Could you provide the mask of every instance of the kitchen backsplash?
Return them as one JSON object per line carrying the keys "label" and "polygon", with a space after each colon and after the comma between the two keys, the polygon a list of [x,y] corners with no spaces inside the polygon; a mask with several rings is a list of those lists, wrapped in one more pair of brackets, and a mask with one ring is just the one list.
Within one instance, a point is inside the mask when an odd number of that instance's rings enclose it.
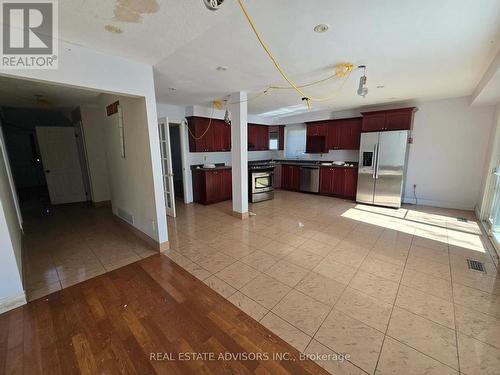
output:
{"label": "kitchen backsplash", "polygon": [[330,152],[322,154],[316,154],[298,153],[294,156],[290,155],[287,155],[286,158],[300,159],[307,160],[323,160],[344,161],[348,161],[359,162],[359,150],[331,150]]}

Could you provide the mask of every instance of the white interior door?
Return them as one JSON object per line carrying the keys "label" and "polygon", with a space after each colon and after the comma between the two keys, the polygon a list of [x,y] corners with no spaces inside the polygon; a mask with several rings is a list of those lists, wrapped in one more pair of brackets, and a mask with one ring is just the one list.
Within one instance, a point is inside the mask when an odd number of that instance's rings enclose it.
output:
{"label": "white interior door", "polygon": [[50,199],[52,204],[60,204],[87,201],[82,172],[75,135],[73,127],[36,127],[36,132],[49,193]]}
{"label": "white interior door", "polygon": [[172,165],[170,143],[170,136],[168,119],[164,118],[159,119],[159,133],[161,157],[164,192],[167,215],[172,217],[176,217],[175,203],[174,186]]}

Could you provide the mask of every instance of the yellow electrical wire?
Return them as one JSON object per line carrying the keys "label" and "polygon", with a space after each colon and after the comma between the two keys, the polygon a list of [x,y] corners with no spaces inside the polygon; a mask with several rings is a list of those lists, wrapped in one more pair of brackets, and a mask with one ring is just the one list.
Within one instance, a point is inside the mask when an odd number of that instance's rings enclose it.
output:
{"label": "yellow electrical wire", "polygon": [[239,5],[246,18],[259,42],[275,66],[282,76],[290,85],[293,88],[302,96],[302,100],[305,100],[309,109],[310,107],[309,98],[302,92],[300,88],[291,81],[281,67],[267,47],[263,41],[260,35],[256,29],[241,0],[238,0]]}
{"label": "yellow electrical wire", "polygon": [[188,132],[191,137],[196,140],[199,140],[203,138],[207,133],[210,128],[212,122],[212,118],[214,114],[215,108],[215,104],[216,103],[212,102],[212,112],[209,121],[209,123],[206,129],[201,136],[197,137],[192,133],[189,127],[190,126],[187,126]]}
{"label": "yellow electrical wire", "polygon": [[[306,101],[308,109],[311,109],[310,101],[326,101],[337,95],[347,81],[353,68],[352,64],[343,64],[348,70],[342,73],[346,78],[339,89],[333,96],[318,98],[312,98],[307,96],[301,89],[302,88],[307,87],[324,82],[335,77],[341,76],[338,71],[333,75],[311,83],[300,86],[291,81],[281,67],[264,42],[256,28],[241,0],[238,0],[239,5],[244,15],[252,29],[260,44],[283,78],[288,82],[291,87],[289,88],[296,90],[301,95],[302,99]],[[270,86],[265,92],[270,89],[288,89],[288,87],[274,86]]]}

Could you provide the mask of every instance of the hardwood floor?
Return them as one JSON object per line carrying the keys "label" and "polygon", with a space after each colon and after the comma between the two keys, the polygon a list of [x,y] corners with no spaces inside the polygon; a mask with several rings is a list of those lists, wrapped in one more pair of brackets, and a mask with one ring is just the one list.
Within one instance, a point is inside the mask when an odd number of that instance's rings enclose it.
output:
{"label": "hardwood floor", "polygon": [[[312,361],[298,359],[300,353],[163,255],[156,255],[41,298],[0,316],[0,374],[155,374],[244,374],[248,373],[267,374],[321,374],[326,372]],[[179,353],[213,353],[216,357],[221,353],[259,353],[264,358],[248,360],[180,360]],[[150,360],[151,353],[166,353],[176,360]],[[290,353],[288,360],[272,359],[273,353]]]}

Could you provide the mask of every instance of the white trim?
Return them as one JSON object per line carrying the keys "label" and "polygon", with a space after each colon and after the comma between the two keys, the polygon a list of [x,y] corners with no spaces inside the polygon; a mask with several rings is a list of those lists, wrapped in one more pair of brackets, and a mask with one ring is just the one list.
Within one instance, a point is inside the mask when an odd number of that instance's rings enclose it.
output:
{"label": "white trim", "polygon": [[0,152],[3,153],[6,169],[9,182],[18,220],[21,232],[23,232],[23,222],[22,213],[20,208],[19,201],[11,169],[9,155],[8,156],[5,140],[3,133],[2,127],[0,121]]}
{"label": "white trim", "polygon": [[[184,119],[179,122],[180,143],[182,168],[183,174],[183,195],[184,203],[188,203],[192,202],[192,184],[188,182],[190,182],[190,167],[188,164],[187,166],[189,141],[187,131],[187,121],[188,120]],[[188,197],[188,190],[191,186],[191,191]],[[187,198],[191,197],[190,200]]]}
{"label": "white trim", "polygon": [[493,170],[500,164],[500,104],[496,110],[494,129],[494,138],[492,148],[491,157],[489,161],[487,161],[488,165],[487,173],[481,205],[477,209],[479,214],[478,217],[479,220],[487,220],[490,214],[493,202],[495,186],[495,182]]}
{"label": "white trim", "polygon": [[[418,198],[418,205],[437,207],[462,210],[473,211],[474,207],[462,204],[464,203],[454,202],[438,201]],[[408,204],[416,204],[415,199],[408,197],[403,197],[402,202]]]}
{"label": "white trim", "polygon": [[2,314],[6,312],[16,308],[24,305],[27,303],[26,296],[25,292],[23,291],[22,293],[16,296],[12,297],[8,297],[0,300],[0,314]]}

